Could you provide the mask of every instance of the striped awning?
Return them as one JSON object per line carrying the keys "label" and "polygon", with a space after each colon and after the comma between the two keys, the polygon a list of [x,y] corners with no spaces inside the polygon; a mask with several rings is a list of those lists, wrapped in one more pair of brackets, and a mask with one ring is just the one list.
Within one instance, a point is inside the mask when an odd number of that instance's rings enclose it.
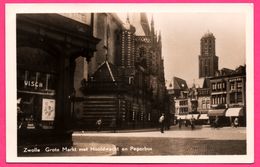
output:
{"label": "striped awning", "polygon": [[211,116],[225,116],[226,109],[213,109],[215,110],[210,110],[209,109],[208,114],[209,118]]}
{"label": "striped awning", "polygon": [[226,112],[225,116],[229,117],[236,116],[243,116],[243,108],[228,108]]}

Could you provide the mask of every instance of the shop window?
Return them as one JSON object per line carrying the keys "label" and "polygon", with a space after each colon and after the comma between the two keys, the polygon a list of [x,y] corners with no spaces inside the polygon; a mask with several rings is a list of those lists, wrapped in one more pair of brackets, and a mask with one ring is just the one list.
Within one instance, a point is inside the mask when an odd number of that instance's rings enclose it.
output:
{"label": "shop window", "polygon": [[38,72],[26,70],[19,69],[17,72],[18,76],[17,77],[17,95],[19,104],[17,104],[18,128],[21,129],[49,129],[53,128],[53,124],[55,115],[56,106],[55,102],[56,102],[55,96],[56,92],[56,78],[54,74]]}

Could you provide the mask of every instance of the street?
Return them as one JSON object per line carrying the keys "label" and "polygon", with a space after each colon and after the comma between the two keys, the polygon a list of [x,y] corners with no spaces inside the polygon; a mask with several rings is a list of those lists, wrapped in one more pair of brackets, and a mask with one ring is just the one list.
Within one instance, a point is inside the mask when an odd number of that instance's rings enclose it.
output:
{"label": "street", "polygon": [[95,131],[85,132],[82,131],[73,133],[73,147],[65,147],[47,146],[43,149],[42,147],[38,152],[29,151],[20,153],[20,156],[103,156],[114,155],[121,156],[152,155],[246,155],[246,127],[241,127],[237,128],[227,127],[215,129],[205,126],[197,126],[195,130],[185,127],[179,128],[175,126],[162,133],[157,129],[135,130],[121,130],[114,133],[109,131],[93,132]]}

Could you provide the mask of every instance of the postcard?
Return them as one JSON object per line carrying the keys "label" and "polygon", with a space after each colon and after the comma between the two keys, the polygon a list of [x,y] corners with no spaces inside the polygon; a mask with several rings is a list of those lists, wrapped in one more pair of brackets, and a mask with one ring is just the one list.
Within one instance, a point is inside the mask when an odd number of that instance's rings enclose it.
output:
{"label": "postcard", "polygon": [[103,163],[254,163],[254,103],[253,20],[253,4],[139,4],[6,4],[6,75],[6,97],[7,105],[6,120],[7,162]]}

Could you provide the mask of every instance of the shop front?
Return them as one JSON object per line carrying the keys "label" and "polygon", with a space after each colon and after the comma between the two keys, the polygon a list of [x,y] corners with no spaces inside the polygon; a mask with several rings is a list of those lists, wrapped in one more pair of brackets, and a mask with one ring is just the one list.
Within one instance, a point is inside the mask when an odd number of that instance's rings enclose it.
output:
{"label": "shop front", "polygon": [[208,115],[211,126],[212,125],[217,122],[218,126],[224,126],[228,125],[229,121],[227,118],[226,116],[225,118],[226,109],[212,109],[208,111]]}
{"label": "shop front", "polygon": [[237,119],[237,123],[238,125],[236,126],[240,126],[244,125],[244,111],[243,107],[235,107],[233,108],[228,108],[226,112],[225,116],[229,118],[230,122],[230,126],[234,126],[234,125]]}
{"label": "shop front", "polygon": [[100,41],[92,36],[92,28],[89,26],[57,14],[18,14],[17,17],[17,128],[18,146],[50,143],[54,144],[56,143],[63,144],[61,143],[72,144],[71,135],[73,127],[73,113],[72,106],[74,90],[74,73],[76,64],[75,59],[81,56],[88,60],[92,57],[96,44]]}

